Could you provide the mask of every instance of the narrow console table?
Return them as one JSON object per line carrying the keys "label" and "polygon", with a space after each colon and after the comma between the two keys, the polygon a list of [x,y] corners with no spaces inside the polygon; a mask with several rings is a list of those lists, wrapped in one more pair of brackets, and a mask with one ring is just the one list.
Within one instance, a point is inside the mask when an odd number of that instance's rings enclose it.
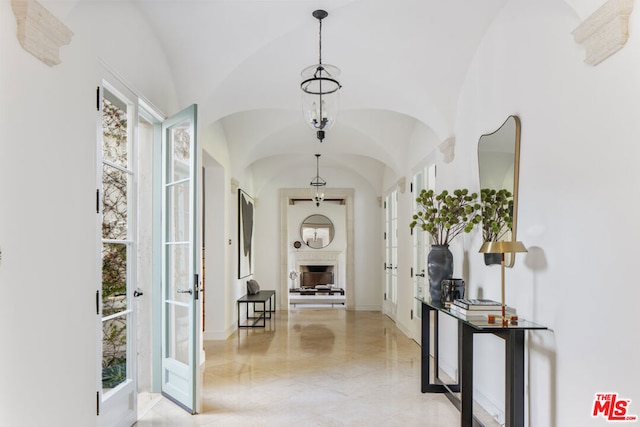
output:
{"label": "narrow console table", "polygon": [[[246,294],[237,300],[237,320],[238,328],[266,327],[266,319],[271,319],[271,313],[275,312],[275,298],[276,292],[273,290],[261,290],[256,294]],[[246,304],[246,324],[242,324],[240,310],[241,304]],[[256,304],[262,304],[262,310],[256,310]],[[249,309],[249,304],[252,304],[252,313]]]}
{"label": "narrow console table", "polygon": [[[489,333],[505,340],[505,427],[524,427],[524,339],[526,330],[543,330],[547,327],[521,319],[517,323],[502,326],[501,321],[491,325],[486,321],[471,321],[463,319],[450,311],[440,303],[431,302],[420,299],[422,306],[421,392],[426,393],[446,393],[448,398],[461,411],[461,427],[470,427],[483,425],[473,414],[473,339],[475,334]],[[458,320],[458,378],[456,383],[448,384],[441,380],[438,374],[438,318],[439,312]],[[431,334],[431,316],[433,312],[434,350],[434,366],[433,383],[430,376],[431,368],[430,352]]]}

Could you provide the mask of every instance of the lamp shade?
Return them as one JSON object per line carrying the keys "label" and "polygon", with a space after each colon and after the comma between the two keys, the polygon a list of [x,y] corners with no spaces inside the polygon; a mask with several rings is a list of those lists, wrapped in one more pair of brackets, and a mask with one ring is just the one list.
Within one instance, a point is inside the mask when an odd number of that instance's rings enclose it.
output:
{"label": "lamp shade", "polygon": [[529,252],[521,241],[490,241],[488,242],[484,242],[479,251],[481,253],[502,253],[500,254],[508,253]]}

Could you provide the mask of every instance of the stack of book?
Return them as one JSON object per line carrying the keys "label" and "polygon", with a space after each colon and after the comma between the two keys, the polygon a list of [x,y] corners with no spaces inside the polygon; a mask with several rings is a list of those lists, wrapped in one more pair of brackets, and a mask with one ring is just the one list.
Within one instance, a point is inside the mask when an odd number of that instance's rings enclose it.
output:
{"label": "stack of book", "polygon": [[[468,320],[488,320],[488,316],[502,316],[502,307],[501,303],[493,300],[485,299],[456,299],[449,308],[450,312],[463,319]],[[505,316],[515,316],[515,309],[511,307],[505,307]]]}

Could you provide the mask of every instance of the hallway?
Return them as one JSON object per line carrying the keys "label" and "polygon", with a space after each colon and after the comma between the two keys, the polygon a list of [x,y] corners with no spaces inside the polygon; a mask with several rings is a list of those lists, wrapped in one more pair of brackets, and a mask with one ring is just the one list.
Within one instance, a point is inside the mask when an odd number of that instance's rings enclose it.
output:
{"label": "hallway", "polygon": [[137,423],[135,427],[232,426],[360,426],[364,425],[387,426],[416,426],[421,425],[449,427],[459,425],[459,413],[444,395],[420,394],[420,347],[396,328],[394,322],[379,312],[347,311],[340,309],[302,308],[276,314],[275,323],[263,330],[241,330],[225,341],[210,341],[205,344],[207,358],[204,385],[204,409],[202,414],[191,416],[168,401],[162,400]]}

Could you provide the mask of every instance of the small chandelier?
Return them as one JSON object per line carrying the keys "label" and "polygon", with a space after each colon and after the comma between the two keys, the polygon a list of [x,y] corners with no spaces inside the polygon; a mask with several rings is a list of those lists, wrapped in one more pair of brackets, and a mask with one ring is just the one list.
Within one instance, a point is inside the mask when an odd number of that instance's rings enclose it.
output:
{"label": "small chandelier", "polygon": [[335,123],[338,111],[339,91],[341,85],[337,78],[340,73],[339,68],[332,65],[322,63],[322,20],[328,16],[328,12],[321,10],[315,10],[312,15],[319,21],[319,57],[318,64],[312,65],[303,69],[301,73],[302,79],[300,86],[303,92],[302,97],[302,104],[305,120],[310,127],[316,131],[318,139],[322,142],[325,135],[325,131],[329,130]]}
{"label": "small chandelier", "polygon": [[319,176],[319,162],[320,154],[315,154],[317,166],[316,167],[316,175],[311,181],[310,185],[315,188],[315,195],[314,199],[316,206],[320,206],[320,202],[324,200],[324,193],[320,193],[320,187],[324,187],[327,184],[325,180]]}

